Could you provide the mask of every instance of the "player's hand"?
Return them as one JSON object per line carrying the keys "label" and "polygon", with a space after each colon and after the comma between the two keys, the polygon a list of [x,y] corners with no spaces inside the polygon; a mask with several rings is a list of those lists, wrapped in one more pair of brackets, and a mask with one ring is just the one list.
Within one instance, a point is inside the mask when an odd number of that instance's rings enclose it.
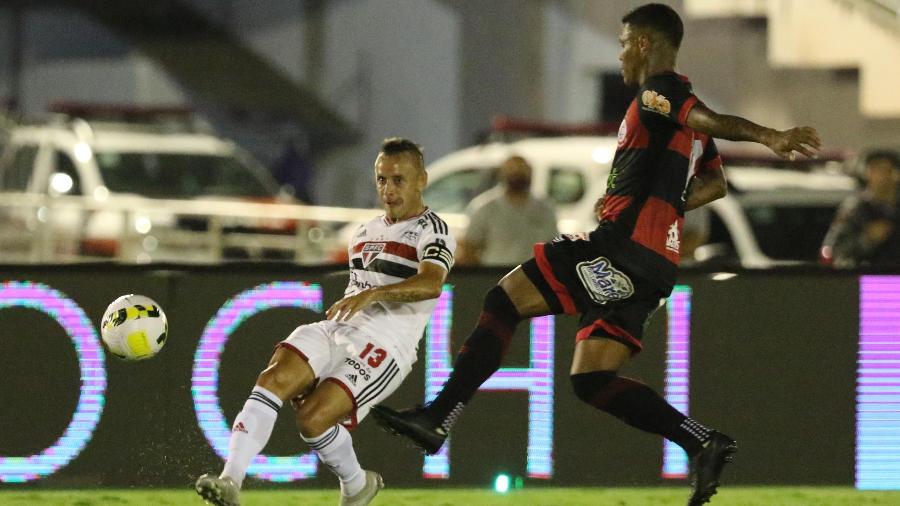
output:
{"label": "player's hand", "polygon": [[368,289],[356,294],[342,299],[333,304],[326,312],[326,318],[330,320],[341,321],[345,321],[349,319],[356,313],[370,304],[375,301],[375,291],[372,289]]}
{"label": "player's hand", "polygon": [[782,158],[790,160],[794,160],[797,152],[811,158],[815,156],[815,153],[821,148],[821,140],[816,130],[811,127],[799,127],[777,132],[772,137],[767,144],[769,148]]}

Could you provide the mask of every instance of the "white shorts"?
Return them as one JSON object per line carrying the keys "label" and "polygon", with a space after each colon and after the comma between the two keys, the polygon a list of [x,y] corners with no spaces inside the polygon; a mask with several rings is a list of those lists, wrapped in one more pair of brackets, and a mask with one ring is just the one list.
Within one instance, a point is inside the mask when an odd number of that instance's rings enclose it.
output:
{"label": "white shorts", "polygon": [[351,430],[368,414],[370,407],[384,400],[398,388],[411,369],[411,365],[402,363],[389,351],[375,340],[354,327],[328,320],[318,322],[298,327],[279,345],[298,354],[310,365],[318,381],[331,381],[343,388],[353,402],[354,407],[348,419],[341,423]]}

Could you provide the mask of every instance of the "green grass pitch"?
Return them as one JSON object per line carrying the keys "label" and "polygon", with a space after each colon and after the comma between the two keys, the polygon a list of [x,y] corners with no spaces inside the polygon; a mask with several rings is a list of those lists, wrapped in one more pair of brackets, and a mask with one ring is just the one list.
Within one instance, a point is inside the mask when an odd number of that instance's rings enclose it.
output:
{"label": "green grass pitch", "polygon": [[[547,488],[512,491],[504,496],[488,491],[465,489],[437,489],[419,490],[413,489],[383,490],[371,506],[650,506],[684,506],[689,491],[685,488],[618,489],[553,489]],[[775,487],[724,487],[712,502],[711,506],[893,506],[900,504],[900,491],[883,492],[877,491],[860,492],[849,488]],[[7,506],[92,506],[203,505],[202,501],[190,490],[111,490],[0,491],[0,504]],[[278,505],[331,506],[337,503],[337,491],[248,491],[242,495],[242,506],[274,506]]]}

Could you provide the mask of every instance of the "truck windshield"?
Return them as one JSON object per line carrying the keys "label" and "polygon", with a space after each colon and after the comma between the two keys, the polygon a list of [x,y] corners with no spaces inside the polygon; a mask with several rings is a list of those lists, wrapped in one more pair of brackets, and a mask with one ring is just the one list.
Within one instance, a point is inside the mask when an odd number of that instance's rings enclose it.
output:
{"label": "truck windshield", "polygon": [[245,197],[273,197],[278,191],[272,184],[267,185],[260,176],[236,158],[227,156],[177,153],[152,153],[98,152],[96,158],[104,184],[112,193],[130,193],[155,198],[181,199],[202,196]]}

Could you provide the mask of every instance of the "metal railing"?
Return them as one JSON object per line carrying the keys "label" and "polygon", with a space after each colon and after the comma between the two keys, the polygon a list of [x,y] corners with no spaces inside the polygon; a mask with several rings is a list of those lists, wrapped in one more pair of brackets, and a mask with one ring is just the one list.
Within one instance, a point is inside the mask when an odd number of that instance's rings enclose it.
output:
{"label": "metal railing", "polygon": [[[286,260],[306,265],[330,263],[341,257],[352,232],[348,224],[363,223],[382,213],[380,209],[364,209],[286,204],[252,203],[221,200],[168,200],[126,196],[111,196],[103,200],[90,197],[54,196],[40,194],[0,193],[0,263],[59,263],[114,259],[127,263],[144,263],[160,261],[215,263],[233,258]],[[465,214],[441,214],[450,227],[459,230],[467,225]]]}

